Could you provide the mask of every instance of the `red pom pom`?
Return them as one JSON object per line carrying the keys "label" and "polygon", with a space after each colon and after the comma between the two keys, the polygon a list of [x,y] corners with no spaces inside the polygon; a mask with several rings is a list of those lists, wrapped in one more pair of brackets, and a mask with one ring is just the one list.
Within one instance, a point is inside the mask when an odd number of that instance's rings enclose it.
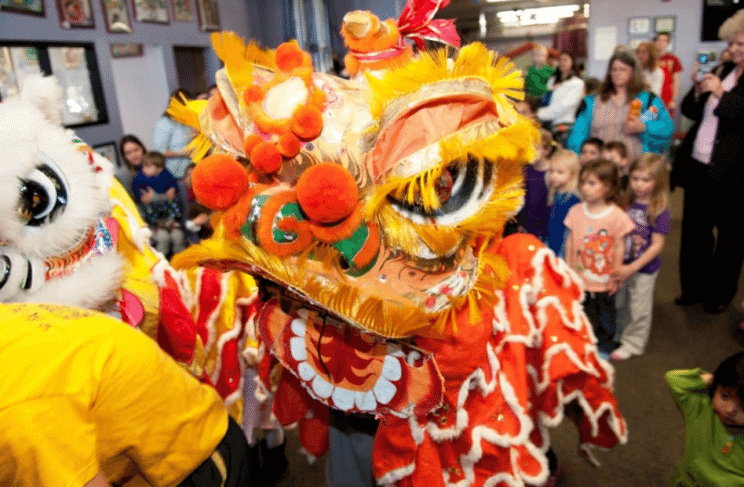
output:
{"label": "red pom pom", "polygon": [[255,146],[264,141],[264,140],[260,135],[256,134],[251,134],[246,137],[244,141],[244,154],[249,157],[251,153]]}
{"label": "red pom pom", "polygon": [[322,115],[319,109],[313,106],[303,106],[296,109],[292,117],[291,126],[292,132],[298,137],[303,140],[312,140],[319,136],[323,127],[323,122]]}
{"label": "red pom pom", "polygon": [[282,161],[282,156],[278,149],[271,142],[259,142],[253,149],[250,154],[251,164],[259,171],[266,174],[276,172],[281,167]]}
{"label": "red pom pom", "polygon": [[192,183],[194,192],[198,201],[209,208],[215,210],[224,210],[235,204],[248,187],[248,180],[245,168],[233,158],[220,154],[209,156],[197,164],[192,174]]}
{"label": "red pom pom", "polygon": [[295,135],[291,133],[286,133],[281,135],[278,141],[277,146],[279,151],[284,157],[288,158],[292,158],[296,156],[300,151],[301,147],[301,143]]}
{"label": "red pom pom", "polygon": [[355,180],[349,171],[338,164],[326,163],[320,163],[309,168],[301,176],[296,187],[298,201],[304,213],[311,219],[321,223],[333,223],[342,220],[350,215],[356,206],[359,195]]}
{"label": "red pom pom", "polygon": [[251,102],[255,102],[260,101],[264,98],[265,94],[263,88],[255,84],[251,84],[248,88],[244,93],[244,100],[246,104],[250,104]]}
{"label": "red pom pom", "polygon": [[303,53],[298,44],[294,39],[293,41],[286,42],[279,45],[276,50],[276,63],[278,68],[283,71],[288,72],[303,65],[304,58]]}

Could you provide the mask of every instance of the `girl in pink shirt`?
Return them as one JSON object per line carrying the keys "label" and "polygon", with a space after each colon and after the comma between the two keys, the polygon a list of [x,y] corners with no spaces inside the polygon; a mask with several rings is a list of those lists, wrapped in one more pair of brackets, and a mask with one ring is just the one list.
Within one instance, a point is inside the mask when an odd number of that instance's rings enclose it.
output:
{"label": "girl in pink shirt", "polygon": [[606,359],[616,346],[613,340],[616,327],[616,314],[613,295],[617,289],[617,284],[612,278],[613,272],[621,265],[624,254],[624,237],[635,229],[635,225],[625,212],[616,203],[619,197],[619,174],[616,165],[605,159],[597,159],[583,166],[580,173],[580,191],[583,201],[573,206],[564,221],[568,231],[566,238],[566,258],[568,265],[579,274],[586,292],[584,307],[586,314],[593,326],[598,341],[599,355]]}

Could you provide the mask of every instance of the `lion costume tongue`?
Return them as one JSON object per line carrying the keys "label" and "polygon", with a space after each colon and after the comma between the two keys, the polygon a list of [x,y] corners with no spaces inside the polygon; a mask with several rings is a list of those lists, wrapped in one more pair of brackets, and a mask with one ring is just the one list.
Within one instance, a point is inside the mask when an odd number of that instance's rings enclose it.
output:
{"label": "lion costume tongue", "polygon": [[565,403],[576,401],[583,414],[576,415],[582,442],[607,447],[626,440],[626,427],[612,395],[612,368],[597,356],[592,329],[581,309],[582,288],[571,271],[536,239],[521,235],[501,239],[504,224],[522,204],[522,168],[535,155],[536,127],[516,113],[511,99],[523,97],[520,72],[480,44],[467,45],[449,59],[446,51],[414,54],[408,47],[391,57],[375,55],[405,45],[402,35],[421,38],[437,32],[447,39],[449,23],[433,20],[433,13],[447,2],[409,1],[401,20],[381,22],[369,13],[356,12],[345,17],[344,34],[360,75],[348,81],[313,71],[309,58],[293,41],[265,52],[229,33],[213,34],[213,44],[226,67],[216,75],[220,93],[205,101],[172,101],[170,113],[201,132],[192,145],[198,164],[193,176],[197,199],[215,209],[215,236],[173,258],[174,267],[208,266],[246,271],[259,278],[266,303],[258,311],[257,328],[266,353],[259,369],[267,394],[274,393],[274,411],[283,424],[298,423],[303,448],[317,458],[327,450],[328,407],[353,414],[362,413],[383,417],[376,436],[373,460],[377,483],[402,485],[519,485],[544,483],[547,478],[547,427],[560,423]]}

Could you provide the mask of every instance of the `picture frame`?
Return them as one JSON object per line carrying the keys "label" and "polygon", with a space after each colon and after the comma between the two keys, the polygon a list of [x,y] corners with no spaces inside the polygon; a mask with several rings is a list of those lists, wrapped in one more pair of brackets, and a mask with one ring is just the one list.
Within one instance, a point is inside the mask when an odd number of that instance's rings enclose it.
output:
{"label": "picture frame", "polygon": [[211,31],[220,30],[220,24],[217,0],[196,0],[197,4],[197,9],[199,17],[200,28],[205,31]]}
{"label": "picture frame", "polygon": [[110,50],[112,58],[117,58],[138,57],[143,56],[144,52],[144,48],[143,44],[133,43],[110,43]]}
{"label": "picture frame", "polygon": [[59,17],[60,26],[64,29],[81,28],[95,28],[92,7],[90,0],[56,0],[56,4]]}
{"label": "picture frame", "polygon": [[167,0],[134,0],[134,15],[136,20],[140,22],[147,22],[167,24],[170,22],[168,9]]}
{"label": "picture frame", "polygon": [[132,33],[132,25],[125,0],[101,0],[106,28],[109,33]]}
{"label": "picture frame", "polygon": [[659,16],[655,18],[654,27],[654,32],[657,33],[664,32],[673,33],[676,28],[676,16]]}
{"label": "picture frame", "polygon": [[171,6],[173,10],[173,21],[180,21],[189,22],[194,20],[194,7],[193,0],[171,0]]}
{"label": "picture frame", "polygon": [[[35,41],[31,40],[9,40],[1,39],[0,49],[4,54],[4,71],[9,72],[7,60],[9,52],[17,87],[21,87],[27,77],[40,74],[55,76],[61,87],[63,95],[62,112],[62,124],[69,129],[104,124],[109,122],[102,80],[99,68],[95,46],[92,42]],[[12,83],[7,83],[5,89],[13,89]]]}
{"label": "picture frame", "polygon": [[652,23],[650,17],[633,17],[628,19],[628,34],[632,36],[636,36],[647,35],[651,32],[651,27]]}
{"label": "picture frame", "polygon": [[113,163],[115,167],[119,167],[120,163],[118,159],[118,153],[117,146],[115,142],[108,142],[102,144],[94,145],[92,148],[99,154],[107,159]]}
{"label": "picture frame", "polygon": [[45,16],[44,1],[42,0],[0,0],[0,11],[4,11],[34,15],[43,17]]}

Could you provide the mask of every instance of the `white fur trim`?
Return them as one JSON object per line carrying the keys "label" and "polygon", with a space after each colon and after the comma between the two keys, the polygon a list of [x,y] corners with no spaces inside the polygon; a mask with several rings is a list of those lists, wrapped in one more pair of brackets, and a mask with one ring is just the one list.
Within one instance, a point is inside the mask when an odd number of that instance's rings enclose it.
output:
{"label": "white fur trim", "polygon": [[393,485],[400,480],[411,475],[415,471],[416,467],[416,463],[412,461],[412,463],[404,467],[399,468],[395,470],[391,470],[381,477],[376,478],[378,485]]}
{"label": "white fur trim", "polygon": [[300,447],[298,451],[298,452],[306,458],[309,464],[313,464],[317,459],[317,458],[302,447]]}
{"label": "white fur trim", "polygon": [[123,278],[123,259],[114,251],[84,264],[71,275],[47,281],[33,292],[16,296],[15,301],[32,302],[48,302],[89,309],[105,310],[113,304],[118,291],[121,287]]}

